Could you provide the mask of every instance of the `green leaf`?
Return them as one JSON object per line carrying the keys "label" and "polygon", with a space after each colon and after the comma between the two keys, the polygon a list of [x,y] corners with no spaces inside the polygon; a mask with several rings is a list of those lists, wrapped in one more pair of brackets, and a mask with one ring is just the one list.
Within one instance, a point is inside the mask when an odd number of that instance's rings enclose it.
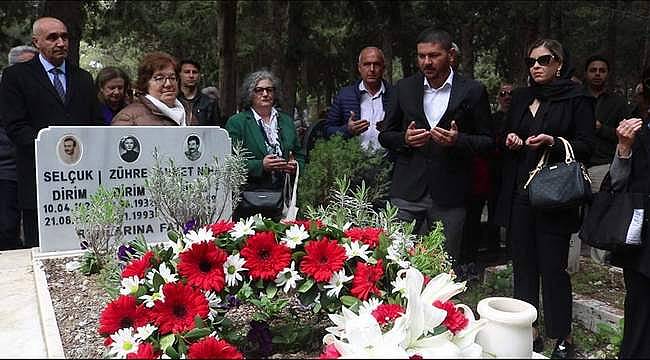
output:
{"label": "green leaf", "polygon": [[184,337],[186,340],[190,340],[199,339],[210,334],[212,331],[208,328],[195,328],[187,333]]}
{"label": "green leaf", "polygon": [[274,282],[270,282],[267,286],[266,289],[266,293],[268,297],[269,298],[273,298],[276,294],[278,289],[275,283]]}
{"label": "green leaf", "polygon": [[303,251],[297,251],[292,254],[292,259],[297,261],[301,259],[306,253]]}
{"label": "green leaf", "polygon": [[195,325],[196,328],[198,329],[207,327],[205,323],[202,318],[198,315],[196,315],[194,319]]}
{"label": "green leaf", "polygon": [[318,313],[321,309],[321,305],[320,303],[316,303],[313,308],[313,310],[312,308],[313,313]]}
{"label": "green leaf", "polygon": [[177,241],[179,238],[179,233],[174,230],[169,230],[167,233],[168,238],[173,242],[177,242]]}
{"label": "green leaf", "polygon": [[361,301],[357,298],[352,296],[346,295],[340,298],[341,301],[345,306],[350,307],[360,302]]}
{"label": "green leaf", "polygon": [[[178,353],[172,346],[166,348],[165,353],[172,359],[176,359],[180,358],[179,354]],[[172,335],[173,337],[173,334],[169,334]]]}
{"label": "green leaf", "polygon": [[180,354],[187,354],[187,346],[185,342],[182,338],[181,335],[177,335],[178,339],[178,350]]}
{"label": "green leaf", "polygon": [[153,277],[153,288],[157,290],[158,289],[163,285],[165,284],[165,282],[163,278],[160,274],[156,272]]}
{"label": "green leaf", "polygon": [[[175,335],[173,334],[168,334],[160,339],[160,347],[164,352],[175,343]],[[169,354],[168,355],[173,358],[173,356]]]}
{"label": "green leaf", "polygon": [[314,284],[315,282],[311,279],[307,279],[298,289],[297,291],[300,293],[304,293],[310,290]]}
{"label": "green leaf", "polygon": [[261,279],[260,279],[256,282],[255,286],[259,289],[263,289],[264,287],[264,281]]}

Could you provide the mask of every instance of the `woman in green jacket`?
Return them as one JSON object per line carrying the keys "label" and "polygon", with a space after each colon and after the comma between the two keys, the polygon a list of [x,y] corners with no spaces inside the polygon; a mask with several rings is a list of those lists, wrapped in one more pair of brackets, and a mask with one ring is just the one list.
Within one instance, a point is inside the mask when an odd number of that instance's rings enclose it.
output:
{"label": "woman in green jacket", "polygon": [[[249,151],[249,157],[247,161],[248,173],[248,182],[245,190],[274,190],[281,189],[285,181],[285,176],[295,175],[298,166],[304,168],[304,155],[295,128],[294,121],[288,114],[276,110],[275,106],[281,98],[281,86],[279,81],[269,70],[261,70],[249,74],[245,79],[242,85],[241,92],[242,112],[236,114],[229,118],[226,124],[226,128],[234,144],[239,142]],[[259,212],[264,216],[277,220],[282,216],[281,209],[273,210],[253,209],[247,201],[243,201],[233,213],[234,220],[254,215]]]}

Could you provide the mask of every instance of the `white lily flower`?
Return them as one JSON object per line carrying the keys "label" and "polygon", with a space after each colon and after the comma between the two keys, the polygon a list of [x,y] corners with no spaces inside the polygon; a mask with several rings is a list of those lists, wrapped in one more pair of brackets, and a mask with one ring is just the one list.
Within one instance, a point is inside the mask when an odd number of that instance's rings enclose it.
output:
{"label": "white lily flower", "polygon": [[370,253],[368,244],[365,244],[360,241],[352,241],[343,245],[346,252],[347,261],[357,256],[364,260],[365,262],[369,262],[368,252]]}
{"label": "white lily flower", "polygon": [[341,290],[342,290],[344,283],[345,283],[353,279],[354,275],[346,276],[345,269],[342,269],[337,272],[333,274],[329,281],[329,283],[324,285],[324,289],[329,289],[326,294],[327,296],[332,297],[338,297]]}
{"label": "white lily flower", "polygon": [[278,273],[275,282],[278,287],[283,287],[283,292],[288,293],[290,289],[296,288],[297,285],[296,282],[304,278],[295,270],[295,261],[292,261],[289,267],[284,268],[283,270]]}
{"label": "white lily flower", "polygon": [[233,229],[229,231],[232,237],[239,238],[248,235],[255,235],[255,229],[256,217],[250,217],[245,220],[241,220],[234,225]]}
{"label": "white lily flower", "polygon": [[214,237],[211,228],[207,227],[202,227],[198,231],[190,230],[184,237],[185,244],[184,250],[188,250],[193,244],[205,242],[214,240]]}
{"label": "white lily flower", "polygon": [[150,337],[158,328],[156,326],[149,324],[145,325],[137,328],[137,333],[136,331],[135,338],[136,338],[143,341]]}
{"label": "white lily flower", "polygon": [[138,339],[133,335],[131,328],[124,328],[119,330],[110,336],[113,341],[110,346],[109,351],[109,355],[116,357],[122,358],[126,358],[127,354],[134,353],[138,351],[139,343]]}
{"label": "white lily flower", "polygon": [[441,273],[429,281],[429,282],[422,292],[422,299],[432,304],[434,301],[439,300],[442,302],[446,302],[454,296],[466,290],[466,282],[457,283],[453,281],[452,275],[448,273]]}
{"label": "white lily flower", "polygon": [[246,260],[239,255],[239,252],[228,256],[226,261],[223,266],[224,268],[225,279],[228,286],[237,286],[238,282],[243,280],[243,276],[239,273],[248,269],[243,267],[246,261]]}
{"label": "white lily flower", "polygon": [[133,276],[131,277],[123,278],[121,281],[121,287],[119,293],[122,295],[129,295],[134,294],[138,291],[139,285],[142,281],[140,280],[138,276]]}
{"label": "white lily flower", "polygon": [[299,225],[295,224],[288,228],[285,232],[285,236],[281,240],[281,244],[285,245],[293,250],[297,246],[302,244],[304,240],[309,239],[309,233],[307,232],[302,224]]}
{"label": "white lily flower", "polygon": [[160,285],[158,292],[154,292],[153,294],[149,295],[148,294],[140,296],[139,299],[144,301],[145,307],[150,308],[154,307],[155,301],[159,300],[164,302],[165,298],[163,293],[162,291],[163,285]]}
{"label": "white lily flower", "polygon": [[464,316],[468,319],[468,323],[466,327],[459,332],[455,334],[452,340],[460,349],[463,357],[481,357],[482,351],[482,347],[474,342],[480,329],[487,324],[487,319],[482,319],[476,320],[472,310],[467,306],[463,304],[458,304],[456,307],[462,308]]}

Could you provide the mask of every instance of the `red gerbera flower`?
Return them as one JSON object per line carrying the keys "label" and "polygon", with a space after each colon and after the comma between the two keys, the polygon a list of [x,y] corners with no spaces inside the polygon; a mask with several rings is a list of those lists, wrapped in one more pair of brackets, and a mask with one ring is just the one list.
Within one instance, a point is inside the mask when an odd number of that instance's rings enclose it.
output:
{"label": "red gerbera flower", "polygon": [[157,357],[158,356],[154,353],[154,349],[153,346],[149,343],[141,343],[138,347],[138,351],[134,353],[131,353],[127,354],[126,358],[129,359],[156,359]]}
{"label": "red gerbera flower", "polygon": [[468,325],[469,321],[465,316],[463,312],[457,308],[453,302],[449,301],[443,303],[440,300],[436,300],[433,305],[437,307],[446,311],[447,315],[444,321],[443,320],[443,325],[448,329],[454,334],[455,334],[462,330]]}
{"label": "red gerbera flower", "polygon": [[319,282],[329,281],[333,273],[339,271],[343,266],[346,259],[346,253],[344,248],[338,244],[336,240],[329,240],[326,236],[319,240],[310,241],[304,248],[306,253],[302,260],[300,267],[301,271],[312,277]]}
{"label": "red gerbera flower", "polygon": [[363,242],[364,244],[368,244],[371,248],[377,247],[379,243],[379,237],[383,232],[383,228],[370,228],[372,227],[363,228],[353,227],[344,232],[345,236],[350,238],[350,239]]}
{"label": "red gerbera flower", "polygon": [[216,237],[224,233],[228,232],[234,228],[234,223],[230,221],[226,220],[219,220],[219,221],[209,226],[211,229],[214,237]]}
{"label": "red gerbera flower", "polygon": [[151,260],[154,255],[152,251],[149,251],[144,254],[142,258],[134,260],[127,265],[123,270],[121,275],[123,279],[124,278],[135,276],[137,276],[142,280],[145,276],[146,271],[151,264]]}
{"label": "red gerbera flower", "polygon": [[338,359],[341,355],[336,348],[334,344],[330,344],[325,346],[324,352],[319,356],[319,359]]}
{"label": "red gerbera flower", "polygon": [[188,353],[188,359],[243,359],[243,355],[235,347],[224,340],[216,339],[213,337],[206,337],[201,340],[189,346]]}
{"label": "red gerbera flower", "polygon": [[405,313],[405,309],[398,304],[381,304],[371,313],[376,320],[381,325],[388,323],[396,319],[401,316]]}
{"label": "red gerbera flower", "polygon": [[188,250],[181,253],[178,268],[179,274],[187,278],[187,284],[199,287],[204,290],[213,290],[220,292],[224,287],[225,282],[223,265],[227,258],[227,253],[216,246],[214,242],[208,241],[209,242],[196,243]]}
{"label": "red gerbera flower", "polygon": [[284,224],[291,225],[295,224],[298,225],[303,225],[304,228],[308,231],[310,230],[312,225],[315,225],[316,229],[320,229],[324,227],[324,225],[321,220],[316,219],[318,220],[299,220],[287,221],[283,221]]}
{"label": "red gerbera flower", "polygon": [[195,325],[194,320],[195,316],[206,317],[209,311],[207,299],[200,291],[182,283],[168,283],[163,286],[162,290],[164,297],[164,301],[156,301],[151,311],[153,320],[160,330],[161,334],[182,332],[193,329]]}
{"label": "red gerbera flower", "polygon": [[377,286],[377,281],[379,281],[383,275],[382,260],[380,258],[375,266],[362,262],[358,262],[354,276],[351,290],[351,294],[361,300],[368,300],[369,295],[373,293],[378,296],[381,296],[381,292]]}
{"label": "red gerbera flower", "polygon": [[128,295],[122,295],[106,305],[100,316],[100,324],[99,333],[107,336],[113,334],[120,329],[131,327],[136,328],[144,325],[148,323],[147,311],[144,306],[138,305],[135,297]]}
{"label": "red gerbera flower", "polygon": [[245,247],[241,250],[241,254],[246,260],[245,266],[249,269],[249,272],[252,279],[274,280],[281,270],[288,266],[291,256],[291,250],[287,247],[277,243],[274,232],[263,232],[250,236],[247,240]]}

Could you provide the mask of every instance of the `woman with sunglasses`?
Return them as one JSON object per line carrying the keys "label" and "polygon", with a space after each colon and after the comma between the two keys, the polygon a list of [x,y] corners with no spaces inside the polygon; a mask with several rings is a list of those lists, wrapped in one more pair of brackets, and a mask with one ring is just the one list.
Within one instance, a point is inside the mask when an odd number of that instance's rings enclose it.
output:
{"label": "woman with sunglasses", "polygon": [[[531,207],[527,191],[524,187],[529,175],[545,151],[550,150],[552,162],[563,160],[566,153],[559,136],[569,141],[578,161],[586,161],[592,153],[595,139],[593,103],[578,84],[571,80],[572,71],[567,54],[556,40],[544,39],[536,42],[530,47],[525,61],[529,71],[529,86],[513,91],[511,108],[508,114],[500,146],[504,148],[503,176],[497,209],[497,222],[507,228],[512,251],[514,284],[514,297],[532,304],[539,310],[539,295],[540,277],[543,293],[544,324],[546,336],[557,339],[552,358],[571,358],[575,356],[575,347],[571,339],[572,303],[571,283],[567,269],[570,235],[578,230],[580,223],[578,206],[569,208],[546,211]],[[536,322],[534,326],[534,340],[533,347],[536,352],[542,352],[544,342]]]}
{"label": "woman with sunglasses", "polygon": [[[281,189],[284,183],[285,176],[295,174],[298,166],[304,168],[304,158],[300,142],[297,136],[293,118],[286,113],[279,111],[275,108],[281,98],[281,84],[274,74],[267,70],[261,70],[249,74],[243,82],[240,93],[240,99],[243,110],[229,118],[226,124],[226,128],[234,144],[239,141],[249,152],[249,157],[247,161],[248,175],[247,190],[272,189]],[[259,212],[264,216],[276,220],[280,219],[282,209],[261,211],[253,208],[242,202],[232,215],[235,220],[251,216]]]}

